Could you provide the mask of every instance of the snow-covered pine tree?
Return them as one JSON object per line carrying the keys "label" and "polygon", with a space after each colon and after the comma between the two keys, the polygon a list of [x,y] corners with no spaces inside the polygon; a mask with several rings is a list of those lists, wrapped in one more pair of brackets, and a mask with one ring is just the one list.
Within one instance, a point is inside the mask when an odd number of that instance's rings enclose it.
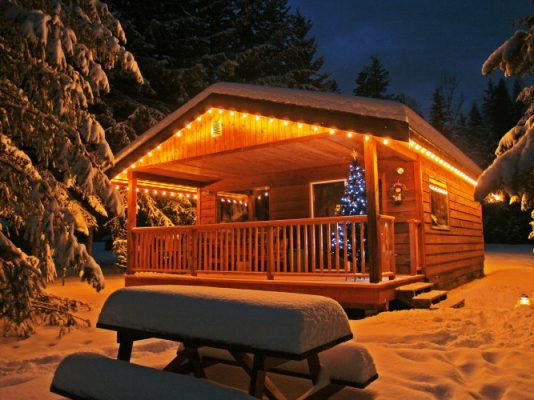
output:
{"label": "snow-covered pine tree", "polygon": [[57,267],[74,269],[98,290],[104,286],[103,276],[99,267],[78,239],[97,223],[97,218],[122,214],[122,202],[102,170],[113,163],[113,156],[102,127],[88,109],[89,105],[110,89],[106,71],[119,66],[135,81],[142,83],[143,79],[132,55],[123,46],[125,36],[119,21],[112,16],[106,5],[98,0],[5,0],[0,3],[0,69],[2,73],[0,89],[0,317],[5,320],[4,329],[25,337],[31,333],[33,323],[44,316],[50,322],[66,321],[57,314],[63,309],[44,292],[46,282],[55,278]]}
{"label": "snow-covered pine tree", "polygon": [[[491,165],[480,176],[475,192],[475,198],[481,202],[489,193],[502,189],[510,195],[513,202],[520,202],[522,210],[526,211],[534,208],[534,86],[530,85],[524,88],[518,98],[526,104],[527,109],[516,125],[503,135],[499,143],[496,152],[497,157]],[[528,16],[521,21],[525,29],[517,31],[491,54],[482,66],[482,73],[486,75],[497,70],[504,72],[505,76],[520,75],[531,75],[534,71],[534,62],[532,56],[532,42],[534,38],[534,16]],[[528,238],[534,239],[534,211],[532,211],[532,230]]]}

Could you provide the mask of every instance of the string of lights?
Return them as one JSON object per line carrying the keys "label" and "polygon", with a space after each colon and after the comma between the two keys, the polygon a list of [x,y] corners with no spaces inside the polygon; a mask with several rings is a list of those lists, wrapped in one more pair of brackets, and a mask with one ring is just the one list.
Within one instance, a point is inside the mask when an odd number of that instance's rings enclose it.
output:
{"label": "string of lights", "polygon": [[[300,121],[293,121],[286,119],[281,119],[257,114],[253,114],[220,108],[210,108],[202,115],[191,121],[185,123],[183,127],[173,130],[173,136],[180,138],[184,133],[193,129],[195,124],[200,124],[208,117],[214,120],[225,115],[236,118],[247,119],[262,123],[272,124],[276,122],[281,123],[284,127],[292,126],[299,130],[308,130],[309,133],[318,134],[327,133],[331,135],[344,134],[350,139],[357,134],[353,131],[340,130],[335,127],[326,127],[316,124],[310,124]],[[474,186],[476,185],[476,180],[472,178],[458,168],[423,146],[411,139],[408,146],[437,164],[453,173]],[[169,148],[175,144],[170,142],[170,139],[163,143],[158,145],[130,165],[129,169],[133,169],[152,164],[151,160],[153,156],[168,146]],[[222,134],[222,123],[215,129],[213,126],[211,132],[213,138]],[[127,170],[124,170],[111,181],[126,180]],[[378,142],[386,146],[390,144],[391,138],[381,138]],[[371,135],[365,133],[363,137],[366,142],[371,139]]]}

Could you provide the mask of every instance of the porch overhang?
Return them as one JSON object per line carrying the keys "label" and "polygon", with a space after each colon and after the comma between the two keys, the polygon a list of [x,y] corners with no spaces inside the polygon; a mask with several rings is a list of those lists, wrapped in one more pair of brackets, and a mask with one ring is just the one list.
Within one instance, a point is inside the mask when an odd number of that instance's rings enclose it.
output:
{"label": "porch overhang", "polygon": [[327,129],[333,127],[342,131],[350,131],[407,142],[410,137],[410,127],[407,106],[392,101],[343,96],[331,94],[247,85],[221,83],[211,86],[157,124],[116,155],[116,165],[107,171],[108,177],[113,177],[147,153],[173,136],[175,131],[182,128],[212,108],[222,108],[247,113],[263,115],[282,120],[299,121],[306,124],[311,124]]}
{"label": "porch overhang", "polygon": [[[363,140],[342,135],[335,136],[325,135],[305,138],[216,153],[190,158],[186,158],[158,164],[136,167],[134,174],[137,179],[144,179],[156,182],[181,184],[213,191],[225,191],[246,190],[252,187],[270,186],[275,181],[280,184],[287,180],[288,185],[295,181],[295,175],[315,169],[319,178],[321,169],[335,168],[343,164],[343,172],[350,163],[354,150],[362,163],[364,157]],[[404,152],[398,147],[386,146],[378,146],[377,154],[380,160],[397,159],[410,160],[412,155],[408,150],[408,146],[403,146]]]}

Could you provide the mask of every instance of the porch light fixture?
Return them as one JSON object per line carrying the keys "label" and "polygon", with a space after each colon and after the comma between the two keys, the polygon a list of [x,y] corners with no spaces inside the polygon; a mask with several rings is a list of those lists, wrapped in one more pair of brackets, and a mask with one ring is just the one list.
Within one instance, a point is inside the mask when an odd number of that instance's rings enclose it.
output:
{"label": "porch light fixture", "polygon": [[220,137],[223,133],[223,127],[222,120],[220,119],[216,119],[212,120],[210,131],[211,135],[212,138]]}

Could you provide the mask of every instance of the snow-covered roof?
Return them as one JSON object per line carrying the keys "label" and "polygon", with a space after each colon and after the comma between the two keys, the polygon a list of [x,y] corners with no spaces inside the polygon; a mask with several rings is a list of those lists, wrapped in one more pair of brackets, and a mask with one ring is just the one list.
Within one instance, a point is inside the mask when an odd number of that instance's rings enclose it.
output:
{"label": "snow-covered roof", "polygon": [[377,136],[386,136],[398,140],[407,141],[414,135],[433,145],[443,153],[477,176],[481,173],[481,169],[459,149],[415,112],[405,105],[394,101],[282,88],[233,83],[217,83],[210,86],[140,136],[117,154],[115,167],[108,171],[108,176],[113,176],[141,157],[147,148],[153,148],[170,137],[173,129],[192,120],[211,107],[227,108],[292,120],[297,120],[324,126],[370,134]]}

